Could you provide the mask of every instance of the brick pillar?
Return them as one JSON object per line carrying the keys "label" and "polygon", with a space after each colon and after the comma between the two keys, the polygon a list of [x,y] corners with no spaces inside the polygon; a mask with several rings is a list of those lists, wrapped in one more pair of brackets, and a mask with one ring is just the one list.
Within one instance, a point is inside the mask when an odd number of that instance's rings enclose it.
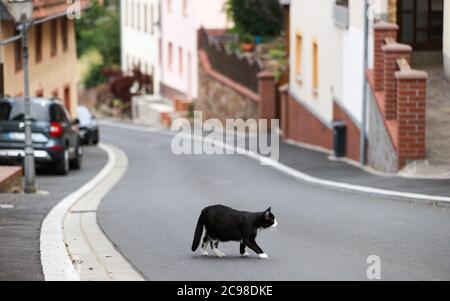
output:
{"label": "brick pillar", "polygon": [[402,168],[410,160],[418,160],[425,159],[426,151],[425,146],[426,140],[425,136],[426,130],[426,99],[427,73],[422,71],[412,70],[397,71],[395,75],[397,83],[397,138],[398,146],[399,168]]}
{"label": "brick pillar", "polygon": [[267,119],[268,123],[268,130],[271,126],[271,119],[274,119],[276,116],[276,91],[275,76],[271,73],[267,71],[263,71],[258,74],[258,87],[260,99],[259,109],[260,113],[260,119]]}
{"label": "brick pillar", "polygon": [[384,115],[387,120],[396,119],[396,86],[395,73],[398,69],[397,60],[401,58],[405,58],[410,64],[411,53],[412,49],[409,45],[394,43],[392,44],[383,45],[382,49],[384,53],[383,74],[384,81],[383,83],[383,87],[385,98],[383,107]]}
{"label": "brick pillar", "polygon": [[382,22],[378,22],[373,26],[374,30],[374,80],[375,90],[379,91],[383,90],[383,77],[384,61],[382,48],[384,44],[385,38],[391,37],[395,40],[397,39],[397,33],[399,29],[398,25],[390,23]]}

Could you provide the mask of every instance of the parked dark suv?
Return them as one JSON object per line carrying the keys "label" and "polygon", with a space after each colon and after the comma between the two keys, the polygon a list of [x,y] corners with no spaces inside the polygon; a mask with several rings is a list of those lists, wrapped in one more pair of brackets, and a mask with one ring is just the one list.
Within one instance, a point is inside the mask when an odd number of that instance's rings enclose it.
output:
{"label": "parked dark suv", "polygon": [[[83,150],[81,146],[81,140],[77,130],[78,120],[72,121],[64,105],[56,99],[36,98],[31,98],[32,125],[32,135],[36,167],[51,167],[59,174],[66,175],[71,167],[75,169],[80,169],[82,164]],[[0,164],[17,164],[22,163],[24,155],[25,134],[24,133],[24,99],[20,98],[8,98],[0,100]]]}

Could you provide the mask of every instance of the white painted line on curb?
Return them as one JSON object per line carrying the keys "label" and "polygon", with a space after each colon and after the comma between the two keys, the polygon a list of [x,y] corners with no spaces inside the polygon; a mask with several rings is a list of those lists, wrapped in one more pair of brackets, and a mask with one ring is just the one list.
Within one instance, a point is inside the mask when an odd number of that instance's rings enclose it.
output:
{"label": "white painted line on curb", "polygon": [[125,174],[128,168],[128,159],[125,153],[120,149],[111,145],[110,147],[115,152],[116,163],[113,169],[104,180],[87,194],[77,201],[66,216],[64,222],[63,230],[66,247],[72,262],[80,277],[80,281],[144,281],[143,277],[120,252],[107,237],[100,227],[97,221],[97,212],[100,205],[103,200],[122,178]]}
{"label": "white painted line on curb", "polygon": [[[306,182],[345,191],[363,193],[371,195],[395,198],[406,199],[411,201],[415,200],[424,201],[431,203],[450,203],[450,197],[396,191],[365,186],[345,183],[317,178],[287,166],[269,158],[247,150],[230,145],[225,144],[219,141],[215,141],[215,144],[225,149],[235,150],[238,154],[243,154],[258,161],[263,162],[273,168],[296,179]],[[102,121],[101,124],[114,127],[125,129],[140,131],[169,136],[173,136],[178,133],[171,133],[152,130],[146,128],[142,126],[136,125],[121,124],[116,122],[106,121],[108,122]],[[186,134],[181,134],[187,138],[191,138],[196,141],[203,141],[212,142],[212,140],[201,136],[194,136]]]}
{"label": "white painted line on curb", "polygon": [[41,263],[46,281],[79,281],[80,279],[78,274],[69,258],[64,241],[63,228],[64,219],[67,213],[74,204],[81,198],[89,192],[105,179],[115,166],[116,159],[113,151],[107,146],[99,143],[99,147],[108,154],[108,162],[104,168],[90,181],[83,186],[78,190],[69,195],[56,205],[45,218],[42,224],[40,236]]}

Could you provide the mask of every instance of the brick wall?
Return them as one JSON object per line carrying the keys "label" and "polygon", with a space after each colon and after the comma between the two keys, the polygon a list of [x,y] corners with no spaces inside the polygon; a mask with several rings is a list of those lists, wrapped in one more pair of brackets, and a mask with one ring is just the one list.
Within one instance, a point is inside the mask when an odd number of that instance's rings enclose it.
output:
{"label": "brick wall", "polygon": [[[426,119],[426,95],[427,73],[411,69],[411,56],[412,48],[408,45],[398,43],[393,37],[397,37],[398,25],[381,22],[374,26],[374,51],[375,59],[374,70],[367,72],[368,80],[372,90],[372,94],[375,105],[371,110],[377,110],[382,121],[379,125],[372,120],[368,120],[370,125],[380,131],[379,127],[383,125],[384,131],[388,135],[391,146],[387,146],[381,150],[371,140],[370,144],[378,151],[369,150],[369,163],[375,167],[382,166],[383,170],[398,171],[411,161],[425,159],[426,153],[425,145]],[[392,150],[396,153],[397,160],[389,160],[397,166],[386,167],[384,161],[382,165],[376,160],[385,160],[385,150]],[[373,129],[369,129],[369,136],[375,137],[380,136]],[[369,116],[376,119],[378,115],[372,112]]]}
{"label": "brick wall", "polygon": [[288,94],[285,104],[287,106],[286,111],[286,119],[285,123],[286,127],[283,131],[285,139],[291,139],[300,142],[314,145],[329,149],[332,149],[332,130],[300,103]]}
{"label": "brick wall", "polygon": [[355,161],[360,161],[360,130],[357,124],[353,120],[347,113],[346,111],[342,109],[338,103],[334,102],[333,107],[333,118],[335,121],[339,120],[343,121],[346,125],[346,157]]}
{"label": "brick wall", "polygon": [[398,104],[397,109],[398,121],[396,134],[397,134],[399,161],[399,165],[403,166],[407,164],[409,160],[417,160],[424,159],[426,152],[425,148],[426,104],[426,80],[427,76],[425,72],[415,71],[401,71],[396,73],[397,85],[397,100]]}

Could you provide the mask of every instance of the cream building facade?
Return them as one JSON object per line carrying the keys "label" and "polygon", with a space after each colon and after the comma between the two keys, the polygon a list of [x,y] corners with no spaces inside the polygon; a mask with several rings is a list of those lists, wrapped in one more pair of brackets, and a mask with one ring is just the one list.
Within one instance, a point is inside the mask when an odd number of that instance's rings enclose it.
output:
{"label": "cream building facade", "polygon": [[[63,101],[70,112],[74,117],[78,103],[78,62],[77,58],[74,20],[67,19],[66,12],[69,6],[65,1],[60,1],[58,5],[47,6],[44,1],[35,1],[34,23],[29,32],[29,52],[30,92],[31,96],[56,97]],[[24,92],[23,83],[23,69],[21,57],[21,43],[17,42],[0,47],[0,63],[2,72],[0,82],[2,96],[22,96]],[[0,39],[4,40],[17,34],[15,26],[3,9],[2,15]],[[88,1],[82,1],[82,8],[86,7]]]}

